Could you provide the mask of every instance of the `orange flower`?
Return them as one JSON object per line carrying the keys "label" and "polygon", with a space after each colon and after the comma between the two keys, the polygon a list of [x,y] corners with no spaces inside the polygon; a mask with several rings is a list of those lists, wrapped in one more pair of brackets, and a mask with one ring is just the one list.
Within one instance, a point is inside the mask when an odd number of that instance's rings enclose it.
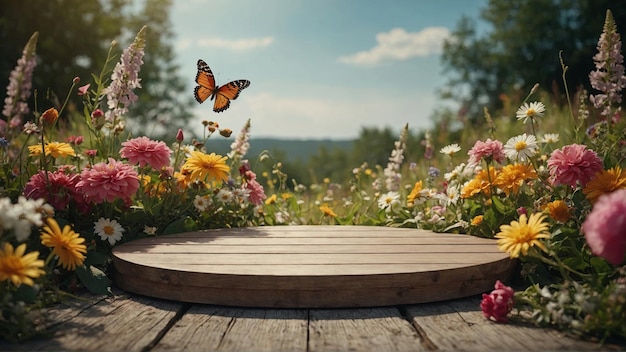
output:
{"label": "orange flower", "polygon": [[328,206],[324,204],[319,207],[319,209],[323,212],[324,216],[335,217],[337,217],[337,214]]}
{"label": "orange flower", "polygon": [[549,215],[553,219],[558,222],[563,223],[567,222],[570,217],[570,212],[569,208],[566,203],[562,200],[556,200],[551,202],[546,205],[545,210]]}
{"label": "orange flower", "polygon": [[617,166],[608,170],[603,170],[595,174],[595,175],[587,184],[584,188],[583,192],[591,203],[594,205],[600,196],[611,193],[616,190],[626,188],[626,173],[618,166]]}
{"label": "orange flower", "polygon": [[45,125],[50,126],[54,125],[58,119],[59,114],[56,108],[51,108],[47,110],[40,116],[40,122]]}
{"label": "orange flower", "polygon": [[531,165],[515,163],[504,166],[497,176],[493,183],[497,187],[504,191],[504,192],[508,197],[511,193],[516,194],[519,192],[519,188],[524,184],[524,181],[537,178],[537,174]]}

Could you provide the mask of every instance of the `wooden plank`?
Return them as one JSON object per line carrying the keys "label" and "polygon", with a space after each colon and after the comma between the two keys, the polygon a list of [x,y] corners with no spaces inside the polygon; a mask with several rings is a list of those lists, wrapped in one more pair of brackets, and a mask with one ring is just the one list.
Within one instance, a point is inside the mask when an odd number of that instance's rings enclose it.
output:
{"label": "wooden plank", "polygon": [[[166,330],[169,324],[182,309],[182,304],[168,301],[157,300],[123,294],[103,300],[72,316],[71,320],[60,323],[51,339],[31,341],[25,344],[15,345],[16,349],[33,351],[40,350],[90,351],[142,351],[154,341],[157,340],[162,330]],[[3,351],[5,346],[0,346]]]}
{"label": "wooden plank", "polygon": [[154,348],[154,351],[168,350],[219,351],[307,351],[307,328],[308,312],[304,310],[291,310],[239,309],[201,305],[194,305],[168,332]]}
{"label": "wooden plank", "polygon": [[311,310],[309,320],[309,351],[422,351],[426,350],[414,328],[405,320],[396,308],[370,308],[368,309],[353,309]]}
{"label": "wooden plank", "polygon": [[603,347],[596,343],[584,341],[569,337],[552,329],[541,329],[519,324],[500,324],[492,322],[484,318],[479,308],[480,300],[479,296],[467,299],[431,304],[412,305],[406,307],[407,315],[430,342],[440,350],[468,351],[501,350],[537,351],[542,350],[603,350],[610,346]]}

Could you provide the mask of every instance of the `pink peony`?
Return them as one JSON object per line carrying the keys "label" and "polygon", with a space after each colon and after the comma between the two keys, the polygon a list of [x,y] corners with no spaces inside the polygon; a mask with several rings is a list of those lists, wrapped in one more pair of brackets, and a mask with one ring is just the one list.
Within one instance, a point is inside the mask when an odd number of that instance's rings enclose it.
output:
{"label": "pink peony", "polygon": [[547,163],[554,186],[555,185],[565,184],[575,188],[579,183],[582,188],[593,178],[596,173],[603,170],[602,161],[594,151],[586,148],[586,146],[577,144],[572,144],[553,151]]}
{"label": "pink peony", "polygon": [[23,192],[24,196],[31,199],[36,199],[43,198],[58,211],[66,210],[70,204],[76,207],[80,212],[85,213],[90,210],[90,206],[86,201],[81,193],[77,190],[76,186],[80,179],[80,175],[76,174],[69,174],[61,170],[53,172],[47,172],[42,170],[31,177],[25,186]]}
{"label": "pink peony", "polygon": [[482,294],[483,299],[480,304],[481,309],[485,318],[489,319],[492,318],[497,322],[508,322],[507,316],[514,304],[514,290],[510,287],[504,285],[501,281],[497,280],[495,284],[495,289],[489,294]]}
{"label": "pink peony", "polygon": [[81,179],[76,186],[87,198],[87,199],[96,203],[111,202],[118,198],[122,198],[127,203],[139,188],[139,181],[137,172],[129,165],[123,163],[110,157],[108,163],[102,162],[94,165],[90,168],[84,169],[81,174]]}
{"label": "pink peony", "polygon": [[478,140],[468,153],[470,157],[468,163],[471,165],[478,165],[482,159],[491,159],[501,164],[506,158],[503,145],[500,141],[488,139],[484,142]]}
{"label": "pink peony", "polygon": [[171,151],[164,142],[151,140],[147,137],[144,136],[129,140],[122,143],[122,147],[120,150],[120,154],[123,158],[127,158],[131,164],[138,164],[142,167],[148,165],[157,170],[169,165],[170,159]]}
{"label": "pink peony", "polygon": [[609,262],[615,265],[620,265],[624,260],[624,256],[626,252],[626,189],[620,189],[608,194],[602,195],[595,204],[591,212],[587,217],[582,226],[586,241],[590,248],[593,254],[603,257]]}

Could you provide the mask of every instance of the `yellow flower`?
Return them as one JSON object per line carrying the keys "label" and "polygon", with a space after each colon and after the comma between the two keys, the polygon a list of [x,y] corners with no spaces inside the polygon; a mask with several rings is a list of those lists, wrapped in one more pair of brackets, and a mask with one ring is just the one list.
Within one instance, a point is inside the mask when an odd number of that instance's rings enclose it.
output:
{"label": "yellow flower", "polygon": [[[45,156],[51,155],[55,158],[71,156],[76,156],[76,154],[72,147],[67,143],[52,142],[48,143],[45,143]],[[42,147],[40,143],[36,145],[32,145],[28,147],[31,156],[40,156],[42,152]]]}
{"label": "yellow flower", "polygon": [[55,255],[59,257],[60,263],[65,268],[69,270],[75,270],[76,266],[80,266],[83,264],[85,257],[84,255],[87,251],[84,243],[85,239],[79,236],[79,234],[75,233],[69,225],[65,226],[62,231],[54,218],[48,218],[47,222],[47,226],[44,226],[40,238],[43,245],[52,248]]}
{"label": "yellow flower", "polygon": [[508,196],[512,193],[516,194],[519,192],[519,188],[524,184],[524,181],[531,179],[536,179],[537,175],[532,165],[515,163],[504,166],[492,183],[497,187],[504,191],[504,193]]}
{"label": "yellow flower", "polygon": [[44,261],[39,259],[38,260],[39,252],[36,251],[25,254],[26,244],[22,244],[15,248],[9,243],[4,243],[4,248],[0,250],[0,281],[9,280],[16,286],[23,284],[30,286],[34,285],[32,278],[37,278],[46,273],[41,269],[44,265]]}
{"label": "yellow flower", "polygon": [[281,194],[281,198],[284,200],[286,200],[294,196],[290,193],[286,192]]}
{"label": "yellow flower", "polygon": [[558,222],[563,223],[567,222],[570,217],[570,213],[569,208],[566,203],[562,200],[556,200],[551,202],[546,205],[545,209],[552,219]]}
{"label": "yellow flower", "polygon": [[502,225],[500,228],[501,232],[496,235],[498,248],[503,251],[509,253],[511,258],[518,258],[520,254],[526,255],[531,246],[536,246],[545,251],[546,249],[544,245],[540,240],[549,238],[548,229],[548,224],[544,223],[545,215],[538,213],[533,213],[528,219],[526,214],[522,214],[518,221],[513,221],[508,225]]}
{"label": "yellow flower", "polygon": [[335,217],[337,217],[337,215],[329,206],[325,205],[321,205],[319,208],[324,214],[324,216]]}
{"label": "yellow flower", "polygon": [[190,156],[182,167],[182,171],[191,172],[190,177],[193,181],[206,181],[207,177],[211,180],[227,181],[229,176],[230,168],[226,164],[227,157],[222,156],[214,153],[206,154],[199,151],[192,151]]}
{"label": "yellow flower", "polygon": [[271,196],[266,199],[265,204],[268,205],[273,204],[277,201],[277,197],[276,194],[272,194]]}
{"label": "yellow flower", "polygon": [[493,167],[489,167],[489,173],[484,169],[479,172],[476,176],[465,185],[461,191],[461,198],[466,199],[478,194],[482,192],[485,196],[489,197],[491,193],[491,183],[496,179],[498,175],[498,171]]}
{"label": "yellow flower", "polygon": [[484,217],[483,215],[477,215],[471,220],[471,224],[472,226],[476,226],[480,225],[483,221]]}
{"label": "yellow flower", "polygon": [[419,182],[416,182],[411,192],[410,193],[407,197],[407,204],[409,207],[414,205],[415,201],[419,196],[423,188],[422,181],[417,181]]}
{"label": "yellow flower", "polygon": [[608,170],[603,170],[595,175],[594,178],[587,183],[583,191],[589,201],[594,205],[600,196],[611,193],[617,189],[626,188],[626,173],[618,166],[617,166]]}

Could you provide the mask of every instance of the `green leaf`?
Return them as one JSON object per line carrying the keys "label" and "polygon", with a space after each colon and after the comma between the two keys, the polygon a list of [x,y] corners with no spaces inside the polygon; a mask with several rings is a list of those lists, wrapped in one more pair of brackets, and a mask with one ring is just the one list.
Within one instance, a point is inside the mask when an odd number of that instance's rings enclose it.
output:
{"label": "green leaf", "polygon": [[165,229],[163,233],[164,235],[171,234],[182,233],[197,230],[196,223],[189,216],[184,218],[180,219],[169,224]]}
{"label": "green leaf", "polygon": [[103,265],[107,263],[109,257],[108,254],[96,251],[91,251],[87,253],[84,263],[84,265],[88,266],[91,265]]}
{"label": "green leaf", "polygon": [[107,277],[105,273],[99,269],[93,266],[86,266],[84,265],[76,268],[76,272],[78,277],[88,290],[95,294],[112,295],[112,293],[110,285],[110,281]]}

